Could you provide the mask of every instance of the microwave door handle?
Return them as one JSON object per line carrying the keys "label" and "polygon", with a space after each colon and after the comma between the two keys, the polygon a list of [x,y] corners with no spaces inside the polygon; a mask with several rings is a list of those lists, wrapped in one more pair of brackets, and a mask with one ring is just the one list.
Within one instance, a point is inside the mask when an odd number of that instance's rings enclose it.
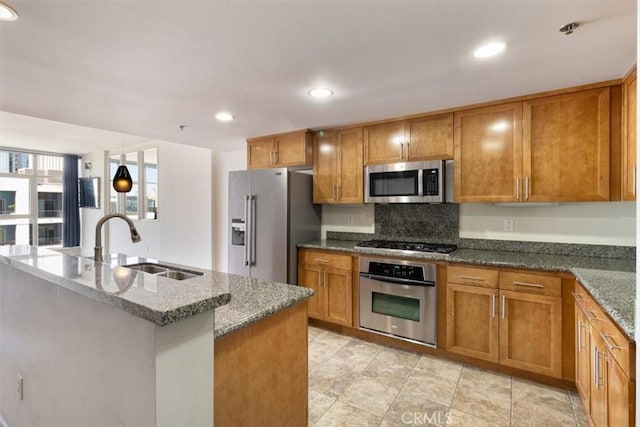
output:
{"label": "microwave door handle", "polygon": [[417,178],[418,182],[418,196],[422,197],[423,195],[424,197],[423,178],[424,169],[420,168],[418,170],[418,174]]}

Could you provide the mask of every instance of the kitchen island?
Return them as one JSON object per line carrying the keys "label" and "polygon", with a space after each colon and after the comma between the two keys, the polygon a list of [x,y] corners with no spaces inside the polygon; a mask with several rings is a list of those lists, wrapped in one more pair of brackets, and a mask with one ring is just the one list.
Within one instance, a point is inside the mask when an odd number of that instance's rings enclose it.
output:
{"label": "kitchen island", "polygon": [[[184,280],[174,280],[160,275],[140,272],[122,266],[157,261],[123,255],[110,255],[98,266],[90,259],[30,246],[0,246],[0,414],[10,426],[47,424],[62,425],[125,425],[145,426],[172,425],[209,426],[213,424],[214,388],[214,340],[233,337],[267,322],[274,328],[273,320],[290,312],[306,311],[306,301],[313,293],[302,288],[188,267],[163,263],[180,271],[189,271],[197,275]],[[301,321],[305,334],[296,336],[305,347],[304,364],[306,368],[306,317],[294,316],[290,322]],[[22,393],[18,393],[18,382],[22,382]],[[219,311],[228,304],[226,312]]]}

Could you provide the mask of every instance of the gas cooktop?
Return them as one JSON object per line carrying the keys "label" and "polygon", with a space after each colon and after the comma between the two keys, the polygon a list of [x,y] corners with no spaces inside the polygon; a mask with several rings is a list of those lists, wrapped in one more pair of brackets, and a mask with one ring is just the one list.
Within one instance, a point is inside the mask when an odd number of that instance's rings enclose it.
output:
{"label": "gas cooktop", "polygon": [[433,253],[447,255],[457,249],[457,245],[433,243],[411,242],[383,241],[385,240],[369,240],[371,241],[360,242],[354,247],[359,248],[369,248],[382,249],[394,251],[401,253]]}

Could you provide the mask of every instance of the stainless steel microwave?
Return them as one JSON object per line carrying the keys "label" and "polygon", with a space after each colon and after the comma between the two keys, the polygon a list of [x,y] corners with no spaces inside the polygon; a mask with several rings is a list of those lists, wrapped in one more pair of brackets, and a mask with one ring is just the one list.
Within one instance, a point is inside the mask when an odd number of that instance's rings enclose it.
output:
{"label": "stainless steel microwave", "polygon": [[412,162],[365,166],[365,203],[436,203],[453,202],[453,161],[433,160],[434,161]]}

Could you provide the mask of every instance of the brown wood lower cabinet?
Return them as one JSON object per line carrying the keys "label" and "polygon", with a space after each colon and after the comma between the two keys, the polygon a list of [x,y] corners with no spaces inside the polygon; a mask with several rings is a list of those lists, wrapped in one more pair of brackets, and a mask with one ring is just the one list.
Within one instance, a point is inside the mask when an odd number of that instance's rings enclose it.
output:
{"label": "brown wood lower cabinet", "polygon": [[219,339],[214,342],[214,423],[216,427],[231,426],[300,426],[307,425],[308,417],[308,346],[306,302],[302,302]]}
{"label": "brown wood lower cabinet", "polygon": [[345,326],[352,326],[352,294],[353,290],[352,279],[351,256],[302,249],[299,253],[298,278],[299,285],[312,289],[315,294],[309,301],[308,313],[309,317]]}
{"label": "brown wood lower cabinet", "polygon": [[561,379],[562,373],[562,299],[558,297],[531,294],[523,292],[506,291],[500,290],[500,364]]}
{"label": "brown wood lower cabinet", "polygon": [[611,320],[606,316],[599,306],[580,285],[576,283],[575,298],[576,336],[576,387],[592,423],[595,427],[625,427],[635,425],[635,345],[623,337]]}
{"label": "brown wood lower cabinet", "polygon": [[499,359],[498,318],[496,308],[498,290],[489,288],[449,283],[447,287],[447,350],[453,352],[467,356],[498,363]]}
{"label": "brown wood lower cabinet", "polygon": [[550,276],[471,267],[449,266],[447,276],[447,351],[556,378],[562,378],[562,299],[560,295],[560,278]]}

